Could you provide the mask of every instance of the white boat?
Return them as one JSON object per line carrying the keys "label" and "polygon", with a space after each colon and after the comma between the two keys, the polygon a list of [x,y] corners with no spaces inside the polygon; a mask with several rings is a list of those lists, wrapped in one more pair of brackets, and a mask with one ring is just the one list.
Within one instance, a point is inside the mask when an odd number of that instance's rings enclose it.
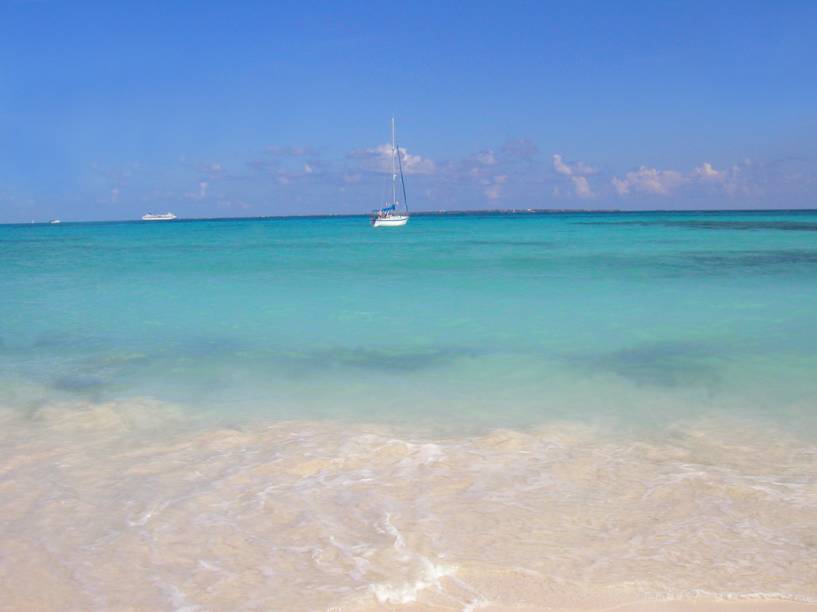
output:
{"label": "white boat", "polygon": [[146,214],[142,217],[142,220],[147,221],[169,221],[177,219],[176,215],[170,212],[160,214],[154,214],[150,213]]}
{"label": "white boat", "polygon": [[409,219],[409,215],[389,214],[377,216],[372,219],[372,223],[373,227],[397,227],[405,225]]}
{"label": "white boat", "polygon": [[49,223],[53,225],[54,224],[60,224],[61,222],[61,220],[59,219],[54,219],[49,222]]}
{"label": "white boat", "polygon": [[[404,178],[400,152],[396,142],[395,120],[392,117],[392,153],[391,157],[392,167],[392,181],[391,200],[387,201],[385,206],[375,211],[371,219],[371,224],[373,228],[382,227],[397,227],[405,225],[409,218]],[[403,199],[402,204],[397,197],[397,191],[396,186],[398,168],[401,185]]]}

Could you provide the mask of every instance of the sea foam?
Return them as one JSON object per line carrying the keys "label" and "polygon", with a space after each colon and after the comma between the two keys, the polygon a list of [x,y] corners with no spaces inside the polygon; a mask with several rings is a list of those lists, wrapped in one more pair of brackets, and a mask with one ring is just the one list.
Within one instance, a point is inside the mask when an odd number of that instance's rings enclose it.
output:
{"label": "sea foam", "polygon": [[176,408],[149,399],[103,404],[53,404],[30,414],[6,411],[0,442],[0,512],[4,518],[2,571],[5,603],[13,607],[48,607],[58,599],[79,608],[198,606],[204,609],[224,609],[239,599],[251,607],[353,610],[374,606],[426,605],[455,610],[483,606],[591,606],[670,598],[751,598],[766,592],[791,601],[816,602],[817,446],[771,426],[711,418],[680,422],[665,430],[633,432],[566,421],[536,428],[489,430],[480,434],[445,435],[413,434],[381,424],[345,424],[326,421],[255,422],[233,427],[179,420]]}

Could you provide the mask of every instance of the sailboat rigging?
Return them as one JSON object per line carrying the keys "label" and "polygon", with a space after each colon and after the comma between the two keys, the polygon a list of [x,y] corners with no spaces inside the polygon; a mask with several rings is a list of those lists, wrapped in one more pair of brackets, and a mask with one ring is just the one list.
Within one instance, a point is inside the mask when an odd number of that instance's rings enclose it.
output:
{"label": "sailboat rigging", "polygon": [[[397,227],[405,225],[409,219],[405,183],[400,152],[396,142],[396,131],[394,118],[392,118],[392,146],[391,153],[392,175],[392,188],[391,199],[386,202],[385,206],[375,211],[370,224],[374,227]],[[402,192],[402,204],[397,197],[397,183],[398,169]]]}

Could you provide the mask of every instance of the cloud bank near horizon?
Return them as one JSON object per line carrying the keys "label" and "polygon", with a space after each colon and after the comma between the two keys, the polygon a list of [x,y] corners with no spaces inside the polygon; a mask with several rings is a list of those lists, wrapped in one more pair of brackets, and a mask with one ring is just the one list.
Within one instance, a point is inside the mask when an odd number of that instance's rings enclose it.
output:
{"label": "cloud bank near horizon", "polygon": [[[590,160],[571,159],[560,152],[546,152],[530,139],[519,138],[452,159],[436,159],[410,149],[400,149],[401,160],[408,183],[410,203],[415,210],[450,210],[504,208],[564,208],[633,209],[656,208],[741,208],[808,207],[817,204],[817,160],[800,158],[759,161],[747,159],[719,168],[706,159],[688,169],[654,167],[646,164],[620,171]],[[272,144],[253,154],[198,161],[188,154],[169,166],[155,167],[139,161],[117,167],[91,163],[76,198],[96,203],[94,219],[118,219],[138,216],[145,211],[174,210],[186,216],[242,216],[283,214],[364,213],[380,205],[391,173],[391,145],[379,144],[334,154],[318,146]],[[52,216],[70,217],[70,197],[62,211],[35,198],[6,191],[0,193],[5,222]]]}

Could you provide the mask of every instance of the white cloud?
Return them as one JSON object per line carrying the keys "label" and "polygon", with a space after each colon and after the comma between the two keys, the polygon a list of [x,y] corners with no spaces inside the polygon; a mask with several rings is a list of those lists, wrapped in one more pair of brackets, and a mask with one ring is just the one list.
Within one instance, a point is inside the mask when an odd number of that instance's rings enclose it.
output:
{"label": "white cloud", "polygon": [[[773,170],[770,174],[770,168],[755,163],[749,158],[740,163],[733,165],[722,172],[723,177],[721,181],[724,191],[731,196],[741,195],[746,196],[761,196],[764,191],[763,185],[774,175]],[[787,180],[785,176],[777,176],[771,180],[778,190],[785,190]],[[797,183],[803,184],[807,183],[801,176]]]}
{"label": "white cloud", "polygon": [[638,170],[627,172],[623,178],[613,177],[612,183],[618,195],[626,195],[636,192],[657,195],[668,195],[684,184],[685,178],[680,172],[673,170],[661,170],[641,166]]}
{"label": "white cloud", "polygon": [[436,170],[436,166],[433,160],[416,155],[411,155],[406,151],[401,149],[403,168],[406,173],[411,174],[433,174]]}
{"label": "white cloud", "polygon": [[763,174],[763,170],[759,168],[751,160],[747,159],[724,170],[716,170],[710,163],[706,162],[695,168],[689,179],[711,189],[713,188],[722,189],[728,196],[756,196],[761,194],[763,190],[757,185],[758,174]]}
{"label": "white cloud", "polygon": [[703,164],[695,168],[693,172],[694,176],[707,181],[722,181],[724,178],[724,173],[715,169],[709,162],[704,162]]}
{"label": "white cloud", "polygon": [[573,185],[575,195],[582,198],[586,198],[593,197],[594,194],[590,186],[587,176],[595,173],[596,169],[581,161],[570,163],[565,162],[560,154],[554,154],[552,157],[553,168],[559,174],[568,177]]}
{"label": "white cloud", "polygon": [[571,181],[573,182],[575,193],[578,197],[586,198],[594,196],[591,189],[588,181],[586,177],[582,176],[572,176]]}
{"label": "white cloud", "polygon": [[[385,173],[391,173],[392,148],[390,144],[383,144],[373,148],[354,151],[350,154],[351,158],[360,160],[362,166],[367,170]],[[434,174],[436,170],[436,165],[433,160],[412,154],[401,148],[399,151],[403,169],[405,174],[425,175]]]}
{"label": "white cloud", "polygon": [[598,171],[593,167],[581,161],[571,163],[565,162],[560,154],[554,154],[552,157],[554,170],[558,173],[568,176],[585,176],[594,174]]}
{"label": "white cloud", "polygon": [[708,162],[704,162],[692,171],[689,178],[690,182],[699,184],[703,187],[710,189],[721,189],[729,195],[732,196],[743,190],[741,185],[742,181],[740,168],[736,165],[731,168],[724,170],[717,170]]}
{"label": "white cloud", "polygon": [[627,172],[623,178],[614,177],[611,182],[619,196],[642,194],[668,196],[683,190],[688,192],[699,191],[713,193],[723,193],[729,196],[760,196],[763,191],[758,184],[758,169],[750,159],[720,171],[709,162],[703,162],[686,174],[675,170],[660,170],[643,166],[636,170]]}
{"label": "white cloud", "polygon": [[562,160],[561,155],[555,153],[552,157],[554,170],[558,173],[569,176],[573,173],[569,165],[565,164]]}

